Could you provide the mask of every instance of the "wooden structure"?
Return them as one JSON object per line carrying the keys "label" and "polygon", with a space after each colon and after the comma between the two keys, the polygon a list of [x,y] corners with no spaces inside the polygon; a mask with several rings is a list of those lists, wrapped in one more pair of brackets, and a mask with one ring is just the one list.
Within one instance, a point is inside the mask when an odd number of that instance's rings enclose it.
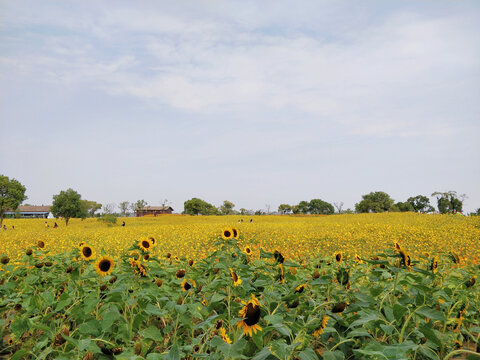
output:
{"label": "wooden structure", "polygon": [[21,219],[22,218],[46,218],[44,219],[51,217],[51,215],[50,210],[51,206],[45,206],[41,205],[43,206],[18,206],[17,211],[13,211],[12,209],[8,209],[5,213],[5,215],[9,215],[6,217],[15,217],[15,213],[19,214]]}
{"label": "wooden structure", "polygon": [[172,214],[173,210],[173,208],[169,206],[147,206],[142,208],[141,208],[136,211],[136,217],[149,216],[155,216],[165,214]]}

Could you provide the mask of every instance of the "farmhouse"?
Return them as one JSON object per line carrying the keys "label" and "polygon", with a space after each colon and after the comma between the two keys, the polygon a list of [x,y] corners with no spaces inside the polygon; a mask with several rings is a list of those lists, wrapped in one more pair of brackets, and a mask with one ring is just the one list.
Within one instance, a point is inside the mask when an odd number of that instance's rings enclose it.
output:
{"label": "farmhouse", "polygon": [[149,216],[155,216],[163,214],[172,214],[173,210],[173,208],[169,206],[149,206],[138,209],[136,212],[136,217]]}
{"label": "farmhouse", "polygon": [[22,218],[51,218],[53,217],[50,211],[51,206],[45,206],[19,206],[16,212],[9,208],[5,213],[6,217],[15,217],[15,212]]}

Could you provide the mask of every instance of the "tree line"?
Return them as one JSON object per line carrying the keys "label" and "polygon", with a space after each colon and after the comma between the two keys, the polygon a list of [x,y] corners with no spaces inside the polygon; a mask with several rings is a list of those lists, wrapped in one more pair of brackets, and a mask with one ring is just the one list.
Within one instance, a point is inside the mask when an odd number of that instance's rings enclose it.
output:
{"label": "tree line", "polygon": [[[356,204],[354,210],[350,209],[343,210],[343,202],[332,204],[320,199],[312,199],[308,201],[300,201],[297,205],[281,204],[278,208],[278,214],[320,214],[324,215],[354,213],[407,212],[430,213],[436,211],[430,203],[429,197],[422,195],[411,196],[405,202],[395,202],[386,192],[376,191],[362,196],[362,200]],[[133,202],[124,201],[119,204],[120,213],[114,211],[116,204],[107,204],[103,205],[95,201],[83,199],[79,193],[70,188],[53,196],[53,201],[50,210],[55,217],[61,217],[65,219],[67,226],[70,218],[78,218],[97,217],[108,223],[116,223],[116,216],[128,216],[130,211],[135,212],[148,205],[144,199]],[[270,205],[266,205],[266,210],[248,210],[244,208],[235,211],[235,204],[230,201],[226,200],[218,207],[198,198],[193,198],[184,202],[184,209],[183,214],[194,215],[259,215],[270,214]],[[7,210],[15,210],[27,199],[25,195],[26,189],[18,180],[9,178],[0,174],[0,228]],[[460,195],[455,190],[446,192],[435,192],[430,195],[436,199],[438,212],[442,214],[462,212],[463,203],[466,197],[465,193]],[[170,203],[165,199],[160,202],[164,207]],[[480,215],[480,207],[479,209],[469,215]],[[103,210],[102,215],[96,212],[101,209]]]}

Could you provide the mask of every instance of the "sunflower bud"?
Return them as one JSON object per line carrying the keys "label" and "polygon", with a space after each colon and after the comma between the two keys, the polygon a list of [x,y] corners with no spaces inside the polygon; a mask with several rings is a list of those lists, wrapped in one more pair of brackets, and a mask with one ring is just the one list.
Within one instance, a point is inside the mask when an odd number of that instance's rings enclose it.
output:
{"label": "sunflower bud", "polygon": [[71,266],[70,266],[66,269],[66,273],[71,273],[73,271],[73,267]]}
{"label": "sunflower bud", "polygon": [[113,276],[109,281],[110,284],[112,284],[116,282],[117,278],[116,276]]}
{"label": "sunflower bud", "polygon": [[35,267],[40,268],[42,268],[44,265],[44,263],[42,262],[35,264]]}
{"label": "sunflower bud", "polygon": [[161,279],[156,279],[155,284],[158,286],[156,287],[161,287],[163,284],[163,280]]}
{"label": "sunflower bud", "polygon": [[320,276],[320,272],[319,274],[318,270],[316,270],[313,275],[314,280],[315,279],[318,279]]}
{"label": "sunflower bud", "polygon": [[175,275],[176,275],[177,278],[183,278],[185,275],[185,271],[184,269],[180,269],[178,270],[177,270]]}
{"label": "sunflower bud", "polygon": [[142,347],[140,342],[136,342],[134,346],[134,350],[136,355],[140,356],[142,353]]}
{"label": "sunflower bud", "polygon": [[26,251],[26,255],[29,256],[31,256],[33,252],[32,249],[27,249]]}
{"label": "sunflower bud", "polygon": [[8,256],[3,256],[0,260],[1,263],[5,265],[8,264],[8,263],[10,260]]}

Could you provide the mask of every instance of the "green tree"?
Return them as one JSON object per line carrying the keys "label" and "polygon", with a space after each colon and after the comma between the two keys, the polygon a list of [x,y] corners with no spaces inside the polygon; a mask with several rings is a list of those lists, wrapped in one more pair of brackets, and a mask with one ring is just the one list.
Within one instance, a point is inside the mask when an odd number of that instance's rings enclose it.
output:
{"label": "green tree", "polygon": [[94,201],[84,200],[80,200],[82,209],[89,217],[93,217],[95,216],[95,212],[102,208],[102,206],[103,205]]}
{"label": "green tree", "polygon": [[136,214],[138,210],[139,210],[147,206],[147,202],[145,200],[141,199],[142,200],[138,200],[135,202],[130,204],[130,207],[132,211]]}
{"label": "green tree", "polygon": [[2,226],[5,212],[8,210],[16,211],[18,207],[23,201],[27,199],[25,195],[26,188],[18,181],[14,179],[10,179],[6,176],[0,174],[0,227]]}
{"label": "green tree", "polygon": [[437,205],[438,209],[441,214],[449,213],[462,212],[463,201],[466,197],[465,193],[459,196],[456,191],[449,191],[447,192],[435,192],[431,195],[437,197]]}
{"label": "green tree", "polygon": [[220,207],[220,213],[224,215],[230,215],[235,213],[236,212],[232,209],[236,206],[232,202],[225,200],[221,206]]}
{"label": "green tree", "polygon": [[309,202],[306,201],[302,201],[297,205],[298,213],[307,214],[309,212],[309,208],[310,206]]}
{"label": "green tree", "polygon": [[390,198],[390,197],[387,193],[379,191],[380,192],[372,192],[368,194],[362,196],[362,200],[354,206],[358,213],[370,213],[368,212],[378,213],[382,212],[389,211],[394,203],[394,200]]}
{"label": "green tree", "polygon": [[130,208],[130,203],[128,201],[124,201],[119,204],[119,207],[121,211],[122,216],[127,216],[129,208]]}
{"label": "green tree", "polygon": [[213,205],[201,199],[197,198],[193,198],[184,202],[184,214],[195,215],[214,215],[218,214],[218,209]]}
{"label": "green tree", "polygon": [[413,207],[414,211],[424,213],[433,212],[434,208],[430,205],[430,201],[428,197],[423,195],[418,195],[414,197],[408,197],[407,202]]}
{"label": "green tree", "polygon": [[407,201],[408,202],[398,202],[394,204],[390,210],[392,211],[407,212],[414,212],[415,210],[412,204]]}
{"label": "green tree", "polygon": [[278,208],[278,212],[282,213],[283,214],[288,214],[292,212],[292,206],[287,204],[280,204]]}
{"label": "green tree", "polygon": [[308,209],[309,213],[314,214],[332,214],[334,213],[334,209],[333,205],[320,199],[312,199],[309,203]]}
{"label": "green tree", "polygon": [[72,189],[70,188],[65,191],[62,191],[58,194],[53,196],[53,203],[51,209],[52,214],[56,217],[61,217],[65,218],[67,227],[70,218],[86,218],[87,214],[82,208],[81,195]]}

